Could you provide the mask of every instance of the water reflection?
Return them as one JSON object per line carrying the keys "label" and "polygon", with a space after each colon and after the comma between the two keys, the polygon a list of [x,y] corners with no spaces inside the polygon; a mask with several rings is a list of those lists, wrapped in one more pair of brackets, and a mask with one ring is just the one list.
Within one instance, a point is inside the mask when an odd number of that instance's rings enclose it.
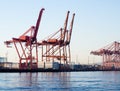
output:
{"label": "water reflection", "polygon": [[36,73],[0,73],[0,90],[6,91],[5,90],[23,91],[120,91],[120,81],[119,76],[120,78],[120,72],[52,72],[43,72],[39,73],[40,72]]}
{"label": "water reflection", "polygon": [[50,72],[46,72],[44,73],[19,73],[19,78],[18,76],[19,81],[18,79],[19,86],[23,87],[27,87],[25,88],[30,89],[39,90],[37,89],[41,90],[40,89],[43,91],[44,90],[55,90],[57,89],[59,91],[59,89],[63,89],[63,90],[67,91],[68,88],[69,90],[70,84],[70,72],[66,73],[67,72],[59,72],[61,73],[57,72],[59,73],[55,72],[55,73]]}
{"label": "water reflection", "polygon": [[[70,73],[68,72],[69,73],[62,72],[64,73],[60,72],[62,73],[40,73],[39,76],[39,82],[43,83],[41,84],[44,85],[45,88],[54,88],[52,89],[59,88],[67,88],[71,85],[69,84],[70,80]],[[40,79],[40,77],[41,77],[41,78]]]}
{"label": "water reflection", "polygon": [[[21,88],[21,90],[26,90],[26,89],[29,89],[29,91],[33,91],[32,88],[37,87],[38,88],[38,73],[19,73],[18,78],[19,80],[18,79],[19,87]],[[30,89],[31,89],[31,90]]]}

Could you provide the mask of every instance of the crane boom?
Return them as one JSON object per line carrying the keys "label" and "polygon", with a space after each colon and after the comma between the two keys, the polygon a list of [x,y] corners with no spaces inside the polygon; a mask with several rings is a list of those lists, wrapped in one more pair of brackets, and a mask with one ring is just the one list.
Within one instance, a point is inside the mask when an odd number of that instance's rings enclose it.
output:
{"label": "crane boom", "polygon": [[[19,39],[19,41],[28,43],[33,43],[36,39],[36,38],[38,31],[41,19],[43,11],[44,10],[46,9],[42,8],[40,11],[36,24],[36,26],[31,26],[31,28],[30,28],[18,38],[13,38],[14,40],[5,41],[4,43],[7,45],[11,45],[9,44],[13,43],[13,41],[17,40],[16,43]],[[28,41],[29,41],[30,42],[28,42]]]}
{"label": "crane boom", "polygon": [[34,32],[32,41],[33,43],[36,39],[39,27],[42,15],[42,14],[45,9],[43,8],[42,8],[39,14],[38,20],[37,20]]}
{"label": "crane boom", "polygon": [[64,24],[64,28],[63,37],[62,41],[63,40],[65,39],[65,35],[67,27],[69,15],[70,11],[68,11],[67,14],[66,19]]}
{"label": "crane boom", "polygon": [[70,26],[70,30],[68,42],[70,43],[72,32],[74,20],[75,14],[74,12],[72,19]]}

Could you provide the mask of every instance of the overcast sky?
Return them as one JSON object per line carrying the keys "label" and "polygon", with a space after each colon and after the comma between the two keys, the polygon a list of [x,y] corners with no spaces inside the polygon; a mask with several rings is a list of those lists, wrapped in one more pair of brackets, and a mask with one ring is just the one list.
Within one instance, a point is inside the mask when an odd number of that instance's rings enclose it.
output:
{"label": "overcast sky", "polygon": [[18,56],[13,53],[15,52],[10,49],[8,50],[4,44],[4,41],[12,39],[12,37],[18,37],[33,25],[35,25],[39,12],[41,8],[45,8],[39,30],[38,37],[37,35],[38,40],[42,40],[42,39],[50,34],[55,32],[60,28],[64,26],[65,17],[68,10],[70,11],[70,21],[73,13],[75,13],[76,14],[74,24],[72,37],[71,41],[71,45],[72,61],[76,61],[76,60],[81,63],[87,63],[88,61],[88,56],[91,63],[94,61],[97,63],[99,59],[96,57],[90,55],[90,51],[99,49],[106,45],[111,43],[114,41],[119,41],[120,39],[120,0],[9,0],[3,0],[1,1],[0,2],[0,51],[0,56],[5,56],[7,52],[8,54],[9,61],[13,61],[17,59]]}

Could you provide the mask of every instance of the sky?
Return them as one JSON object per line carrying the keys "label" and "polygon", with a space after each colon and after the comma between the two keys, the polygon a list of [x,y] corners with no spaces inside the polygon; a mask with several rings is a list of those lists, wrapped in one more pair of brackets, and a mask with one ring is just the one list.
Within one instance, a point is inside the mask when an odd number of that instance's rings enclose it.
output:
{"label": "sky", "polygon": [[0,56],[6,56],[7,54],[8,60],[13,61],[18,57],[12,49],[7,49],[5,45],[4,46],[4,41],[9,40],[10,40],[14,37],[18,37],[22,34],[33,25],[35,25],[39,12],[41,8],[45,8],[45,10],[43,14],[42,19],[37,38],[39,39],[37,40],[41,40],[47,36],[55,32],[59,29],[64,26],[65,17],[68,10],[70,11],[70,20],[71,18],[73,13],[76,13],[75,18],[71,42],[71,47],[72,61],[76,61],[80,63],[88,63],[88,59],[89,57],[89,62],[93,63],[95,62],[96,63],[101,62],[101,59],[95,56],[91,55],[90,56],[90,51],[96,50],[101,48],[106,45],[111,43],[114,41],[119,41],[120,39],[120,0],[9,0],[11,1],[6,0],[2,0],[0,3],[0,47],[1,51],[0,52]]}

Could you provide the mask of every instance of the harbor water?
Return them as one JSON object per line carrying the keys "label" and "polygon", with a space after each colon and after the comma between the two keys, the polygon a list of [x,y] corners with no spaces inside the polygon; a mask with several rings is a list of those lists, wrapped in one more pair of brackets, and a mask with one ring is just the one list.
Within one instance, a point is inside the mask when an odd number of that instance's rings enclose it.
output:
{"label": "harbor water", "polygon": [[120,71],[101,71],[99,72],[47,72],[29,73],[30,72],[24,73],[0,73],[0,91],[120,91]]}

